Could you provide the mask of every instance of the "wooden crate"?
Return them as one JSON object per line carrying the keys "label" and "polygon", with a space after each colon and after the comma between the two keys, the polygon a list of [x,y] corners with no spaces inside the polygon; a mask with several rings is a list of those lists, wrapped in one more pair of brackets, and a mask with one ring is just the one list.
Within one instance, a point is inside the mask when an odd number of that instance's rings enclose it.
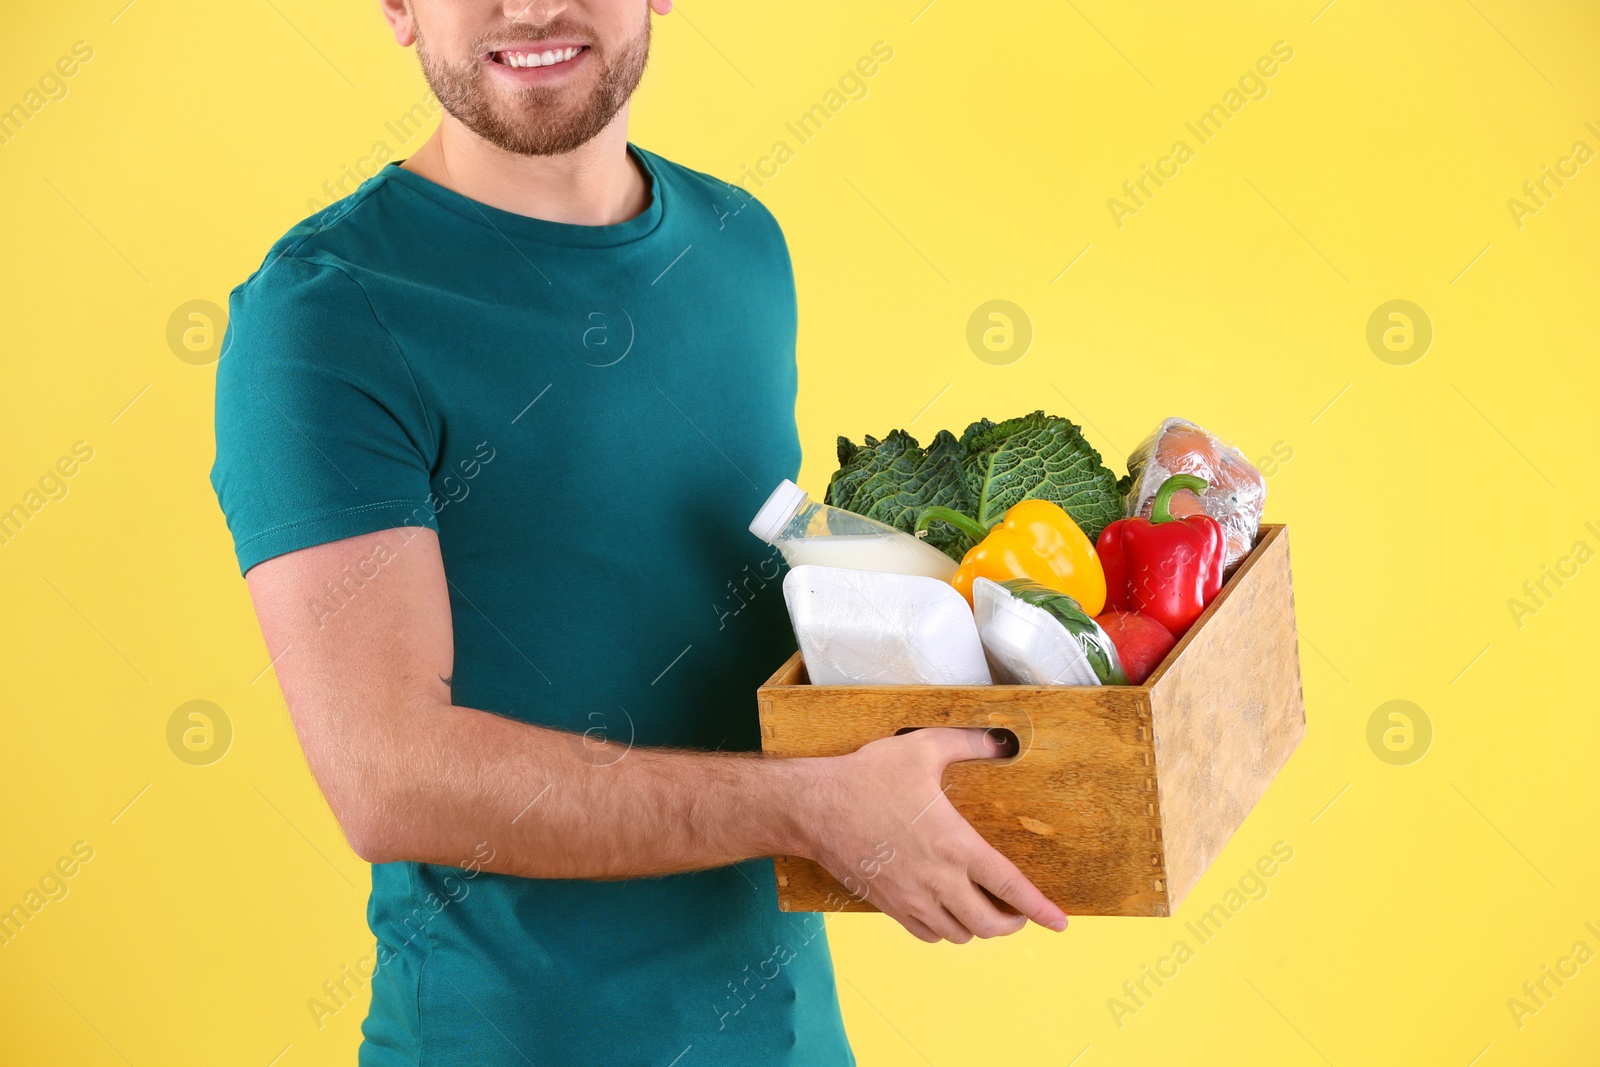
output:
{"label": "wooden crate", "polygon": [[[1305,727],[1287,528],[1263,524],[1256,545],[1193,627],[1142,685],[1103,687],[974,686],[811,686],[798,652],[758,690],[763,751],[785,757],[840,755],[908,727],[956,726],[1011,729],[1020,741],[1020,755],[1006,760],[964,761],[949,765],[944,778],[950,802],[981,834],[1070,915],[1166,916],[1179,905],[1254,806],[1304,735]],[[818,864],[802,858],[775,858],[780,908],[786,911],[876,911],[870,900],[857,900]]]}

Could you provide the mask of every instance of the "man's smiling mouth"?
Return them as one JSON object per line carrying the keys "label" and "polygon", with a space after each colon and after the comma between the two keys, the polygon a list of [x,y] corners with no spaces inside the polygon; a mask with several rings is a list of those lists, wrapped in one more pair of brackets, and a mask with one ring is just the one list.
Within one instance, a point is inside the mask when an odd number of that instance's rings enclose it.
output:
{"label": "man's smiling mouth", "polygon": [[541,50],[533,49],[513,49],[490,52],[490,60],[505,66],[517,68],[548,67],[569,62],[590,49],[586,46],[568,46],[558,48]]}

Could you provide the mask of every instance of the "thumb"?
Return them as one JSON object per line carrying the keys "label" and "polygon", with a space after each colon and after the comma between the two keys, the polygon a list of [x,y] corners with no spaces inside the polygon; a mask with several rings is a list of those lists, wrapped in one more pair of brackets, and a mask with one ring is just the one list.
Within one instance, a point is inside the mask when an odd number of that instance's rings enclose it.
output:
{"label": "thumb", "polygon": [[980,728],[933,727],[917,731],[933,744],[942,763],[947,763],[977,759],[1005,758],[1016,754],[1016,740],[1008,731]]}

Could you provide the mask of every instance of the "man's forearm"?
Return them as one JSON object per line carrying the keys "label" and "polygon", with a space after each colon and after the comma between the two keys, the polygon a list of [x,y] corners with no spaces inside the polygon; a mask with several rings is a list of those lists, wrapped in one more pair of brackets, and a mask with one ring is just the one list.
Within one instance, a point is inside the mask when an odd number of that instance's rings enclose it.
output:
{"label": "man's forearm", "polygon": [[1060,930],[1066,916],[967,823],[943,793],[943,771],[953,761],[1007,755],[985,731],[936,728],[876,740],[851,753],[822,758],[776,759],[749,754],[634,748],[594,736],[537,727],[453,704],[453,633],[449,593],[435,532],[424,529],[411,534],[385,565],[382,581],[368,581],[357,607],[328,616],[305,608],[327,580],[372,554],[366,537],[354,537],[284,554],[257,565],[246,574],[266,644],[309,765],[348,838],[362,857],[377,862],[411,860],[537,878],[622,879],[718,867],[757,856],[787,854],[815,860],[853,894],[860,893],[924,940],[961,940],[1013,932],[1025,916]]}
{"label": "man's forearm", "polygon": [[721,866],[751,857],[804,852],[802,813],[818,761],[774,759],[752,754],[630,747],[587,735],[547,729],[455,705],[431,704],[399,716],[390,713],[381,727],[382,744],[356,722],[345,725],[363,735],[358,745],[334,745],[362,763],[333,777],[346,784],[329,797],[355,849],[372,862],[407,860],[461,866],[489,844],[494,858],[480,865],[491,871],[528,877],[606,879],[650,876]]}

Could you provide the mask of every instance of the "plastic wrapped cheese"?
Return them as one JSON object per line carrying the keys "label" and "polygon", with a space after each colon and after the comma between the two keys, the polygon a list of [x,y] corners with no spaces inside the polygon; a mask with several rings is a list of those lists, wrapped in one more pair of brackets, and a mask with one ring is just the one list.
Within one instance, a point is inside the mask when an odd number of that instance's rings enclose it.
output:
{"label": "plastic wrapped cheese", "polygon": [[1000,684],[1088,686],[1130,684],[1111,639],[1073,598],[1024,579],[1000,583],[981,577],[973,581],[974,611],[979,634],[995,681]]}
{"label": "plastic wrapped cheese", "polygon": [[793,566],[783,583],[784,597],[812,685],[986,685],[992,682],[972,612],[963,596],[946,582],[928,577],[812,565]]}
{"label": "plastic wrapped cheese", "polygon": [[1151,516],[1154,497],[1165,479],[1175,474],[1194,474],[1208,481],[1208,487],[1198,499],[1190,490],[1180,490],[1173,496],[1170,507],[1174,518],[1203,513],[1219,521],[1225,536],[1225,566],[1230,567],[1250,553],[1254,545],[1267,496],[1265,479],[1243,454],[1199,426],[1182,418],[1171,417],[1166,420],[1129,455],[1128,466],[1130,481],[1124,500],[1126,516]]}

